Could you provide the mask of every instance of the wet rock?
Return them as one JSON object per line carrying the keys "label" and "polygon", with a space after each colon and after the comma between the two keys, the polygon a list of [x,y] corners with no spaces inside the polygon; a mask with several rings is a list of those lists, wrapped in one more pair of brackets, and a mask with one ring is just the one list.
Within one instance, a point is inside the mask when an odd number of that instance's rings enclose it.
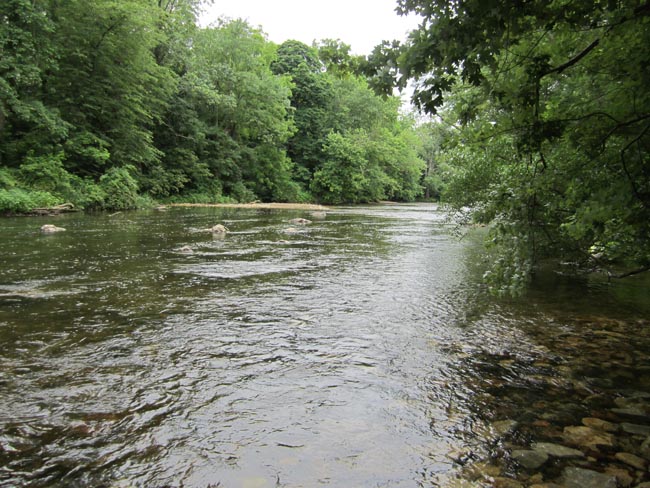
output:
{"label": "wet rock", "polygon": [[650,421],[650,417],[647,413],[642,407],[638,406],[630,406],[632,407],[619,408],[615,408],[611,409],[612,412],[620,416],[624,417],[633,418],[637,420],[643,420]]}
{"label": "wet rock", "polygon": [[533,450],[513,450],[511,456],[516,462],[525,468],[532,471],[538,469],[543,465],[544,465],[549,458],[549,456],[546,452]]}
{"label": "wet rock", "polygon": [[635,488],[650,488],[650,482],[644,482],[635,486]]}
{"label": "wet rock", "polygon": [[492,483],[493,488],[524,488],[524,485],[520,482],[510,478],[496,477]]}
{"label": "wet rock", "polygon": [[574,467],[566,467],[563,472],[563,485],[567,488],[617,488],[617,481],[615,476],[601,473],[586,469]]}
{"label": "wet rock", "polygon": [[641,470],[645,470],[647,462],[642,458],[631,453],[624,452],[616,453],[615,458],[620,461],[636,469]]}
{"label": "wet rock", "polygon": [[187,246],[183,246],[177,249],[177,253],[178,252],[186,254],[191,254],[194,252],[192,248],[190,246],[186,245]]}
{"label": "wet rock", "polygon": [[619,488],[627,488],[631,487],[634,483],[634,478],[630,474],[627,469],[612,467],[614,466],[610,466],[605,469],[605,474],[614,476],[616,478]]}
{"label": "wet rock", "polygon": [[639,452],[645,459],[650,460],[650,437],[648,437],[641,445],[639,449]]}
{"label": "wet rock", "polygon": [[302,218],[296,218],[289,220],[290,223],[298,225],[307,225],[313,223],[310,220]]}
{"label": "wet rock", "polygon": [[328,214],[324,211],[314,211],[310,213],[311,216],[316,219],[325,219],[327,215]]}
{"label": "wet rock", "polygon": [[218,224],[210,228],[204,230],[216,234],[225,234],[230,231],[229,230],[228,228],[221,224]]}
{"label": "wet rock", "polygon": [[579,458],[583,458],[585,457],[584,453],[578,450],[567,447],[562,445],[550,443],[536,443],[531,447],[536,451],[545,453],[550,456],[563,459]]}
{"label": "wet rock", "polygon": [[582,423],[587,427],[598,430],[613,433],[617,432],[619,429],[619,425],[602,419],[596,418],[587,417],[582,419]]}
{"label": "wet rock", "polygon": [[454,450],[447,454],[447,457],[456,463],[461,465],[465,465],[473,456],[472,450],[468,448],[464,449]]}
{"label": "wet rock", "polygon": [[621,423],[621,427],[624,432],[635,435],[650,436],[650,426],[646,425],[642,425],[629,423]]}
{"label": "wet rock", "polygon": [[563,486],[553,483],[542,483],[538,484],[533,484],[528,488],[564,488]]}
{"label": "wet rock", "polygon": [[46,225],[41,226],[40,231],[45,234],[49,234],[66,231],[66,229],[64,228],[49,224],[44,224]]}
{"label": "wet rock", "polygon": [[518,426],[518,422],[513,420],[502,420],[494,422],[490,426],[490,433],[495,437],[502,437],[514,431]]}
{"label": "wet rock", "polygon": [[563,438],[568,444],[595,449],[600,446],[609,447],[613,447],[615,443],[615,437],[608,433],[595,430],[589,427],[581,426],[572,426],[564,428]]}

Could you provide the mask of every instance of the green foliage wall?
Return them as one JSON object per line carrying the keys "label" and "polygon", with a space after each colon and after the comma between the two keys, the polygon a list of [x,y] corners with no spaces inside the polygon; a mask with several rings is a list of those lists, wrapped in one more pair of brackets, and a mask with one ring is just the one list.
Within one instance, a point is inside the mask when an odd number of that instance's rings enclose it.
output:
{"label": "green foliage wall", "polygon": [[[269,41],[263,32],[242,20],[225,20],[204,29],[196,26],[200,0],[161,2],[154,0],[8,0],[0,4],[0,167],[6,183],[0,211],[18,211],[37,205],[71,202],[80,207],[100,209],[132,209],[154,199],[204,202],[268,200],[361,202],[387,198],[412,200],[421,194],[422,164],[414,150],[413,124],[399,118],[397,98],[375,96],[361,72],[362,58],[349,55],[349,47],[337,40],[327,40],[312,48],[295,40],[278,46]],[[362,161],[349,165],[332,153],[341,140],[360,145]],[[330,195],[324,182],[346,172],[358,185]]]}

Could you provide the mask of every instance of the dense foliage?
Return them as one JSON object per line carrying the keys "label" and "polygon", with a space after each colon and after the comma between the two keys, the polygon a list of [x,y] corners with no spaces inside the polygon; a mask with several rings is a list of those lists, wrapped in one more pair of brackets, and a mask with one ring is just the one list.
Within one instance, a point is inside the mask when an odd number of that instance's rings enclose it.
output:
{"label": "dense foliage", "polygon": [[576,0],[564,1],[399,0],[403,12],[418,12],[424,20],[405,45],[397,45],[385,60],[397,60],[401,71],[388,71],[394,83],[401,84],[408,78],[417,79],[416,104],[437,116],[430,134],[445,132],[436,160],[445,167],[441,188],[446,199],[458,209],[468,211],[476,222],[489,223],[496,256],[487,279],[498,293],[518,293],[539,264],[552,260],[582,270],[607,270],[611,276],[625,276],[650,270],[650,19],[650,3],[641,1]]}
{"label": "dense foliage", "polygon": [[69,201],[80,207],[122,209],[137,207],[153,200],[202,202],[267,200],[280,201],[366,202],[384,198],[411,200],[421,195],[424,164],[413,149],[416,135],[413,122],[399,115],[399,102],[392,96],[377,97],[371,90],[361,67],[363,58],[349,55],[349,46],[329,39],[311,47],[292,40],[278,46],[268,41],[264,33],[241,20],[228,20],[200,29],[196,22],[201,0],[7,0],[0,3],[0,211],[22,211]]}

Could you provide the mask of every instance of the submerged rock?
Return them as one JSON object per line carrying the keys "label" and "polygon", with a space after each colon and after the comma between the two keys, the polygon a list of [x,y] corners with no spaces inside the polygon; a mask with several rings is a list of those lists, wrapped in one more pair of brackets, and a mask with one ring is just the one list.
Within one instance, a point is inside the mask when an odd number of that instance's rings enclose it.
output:
{"label": "submerged rock", "polygon": [[650,436],[650,426],[646,425],[642,425],[629,423],[622,423],[621,426],[622,430],[625,432],[633,435]]}
{"label": "submerged rock", "polygon": [[502,437],[514,431],[519,425],[517,421],[513,420],[503,420],[494,422],[490,426],[490,433],[494,436],[498,437]]}
{"label": "submerged rock", "polygon": [[588,417],[582,419],[582,423],[587,427],[598,430],[612,433],[616,433],[619,429],[619,425],[608,421],[596,418],[592,418]]}
{"label": "submerged rock", "polygon": [[566,467],[563,473],[563,485],[567,488],[617,488],[618,484],[615,476],[609,475],[586,469],[574,467]]}
{"label": "submerged rock", "polygon": [[519,464],[525,468],[529,470],[535,470],[539,468],[546,463],[550,456],[545,452],[541,451],[529,450],[513,450],[511,457]]}
{"label": "submerged rock", "polygon": [[633,454],[625,452],[620,452],[615,455],[616,459],[630,466],[639,470],[645,470],[647,462],[642,458]]}
{"label": "submerged rock", "polygon": [[64,228],[49,224],[44,224],[46,225],[41,226],[40,231],[43,233],[48,234],[66,231],[66,229]]}
{"label": "submerged rock", "polygon": [[590,448],[597,448],[598,446],[613,447],[615,443],[615,437],[608,433],[595,430],[589,427],[581,426],[571,426],[564,429],[563,437],[566,442],[573,445]]}
{"label": "submerged rock", "polygon": [[194,252],[192,248],[190,246],[186,245],[187,246],[183,246],[176,250],[178,251],[178,252],[186,254],[190,254]]}
{"label": "submerged rock", "polygon": [[561,445],[557,444],[549,443],[536,443],[531,447],[536,451],[545,453],[553,457],[566,459],[575,458],[584,458],[585,456],[583,452],[578,450]]}

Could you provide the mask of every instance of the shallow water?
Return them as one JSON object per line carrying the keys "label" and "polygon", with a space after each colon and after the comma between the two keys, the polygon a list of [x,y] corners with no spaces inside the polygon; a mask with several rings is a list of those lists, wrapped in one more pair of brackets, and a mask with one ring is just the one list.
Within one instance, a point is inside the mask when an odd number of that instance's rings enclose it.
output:
{"label": "shallow water", "polygon": [[[580,405],[584,393],[575,383],[616,396],[618,389],[638,390],[647,387],[632,370],[624,385],[616,377],[604,386],[589,381],[610,373],[588,369],[601,361],[579,341],[597,329],[611,332],[591,339],[599,350],[628,348],[632,356],[649,350],[648,324],[638,322],[648,314],[647,285],[640,279],[621,285],[547,277],[538,280],[526,299],[499,303],[487,295],[480,279],[484,265],[480,229],[458,240],[444,214],[431,204],[333,208],[325,218],[312,218],[308,212],[237,209],[177,209],[131,213],[2,219],[0,247],[0,486],[294,487],[329,486],[371,486],[384,487],[452,486],[469,476],[463,452],[478,462],[495,456],[494,432],[489,427],[496,421],[521,417],[522,406],[544,401],[543,411],[570,391]],[[46,222],[67,228],[65,233],[41,235],[37,229]],[[224,237],[201,231],[219,222],[232,231]],[[314,219],[304,227],[287,222],[296,216]],[[532,429],[520,428],[520,438],[544,435]],[[642,354],[630,369],[650,366]],[[620,329],[638,331],[630,341]],[[610,334],[624,334],[615,345]]]}

